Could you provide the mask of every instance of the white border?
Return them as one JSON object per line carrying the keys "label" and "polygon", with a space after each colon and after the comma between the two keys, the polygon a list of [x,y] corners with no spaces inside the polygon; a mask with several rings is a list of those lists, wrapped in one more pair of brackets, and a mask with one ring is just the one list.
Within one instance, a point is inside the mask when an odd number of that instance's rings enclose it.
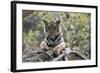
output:
{"label": "white border", "polygon": [[[96,32],[95,34],[96,28],[95,30],[96,20],[95,21],[96,16],[95,15],[96,11],[95,9],[89,8],[73,7],[67,7],[67,6],[65,7],[61,6],[63,7],[57,6],[51,6],[39,5],[35,5],[21,4],[17,4],[17,23],[16,21],[17,25],[16,23],[17,27],[17,45],[16,50],[17,56],[16,54],[17,58],[17,70],[26,69],[31,69],[46,68],[59,67],[63,67],[78,66],[93,65],[95,65],[96,61],[95,63],[96,59],[95,61],[96,57],[96,50],[95,46],[96,48],[95,42],[96,44],[95,40],[96,36],[95,38]],[[23,9],[30,10],[40,10],[44,11],[42,10],[51,11],[57,11],[72,12],[78,12],[91,13],[91,32],[92,30],[91,35],[91,60],[74,61],[60,62],[62,61],[56,62],[48,62],[32,63],[22,63],[22,11]]]}

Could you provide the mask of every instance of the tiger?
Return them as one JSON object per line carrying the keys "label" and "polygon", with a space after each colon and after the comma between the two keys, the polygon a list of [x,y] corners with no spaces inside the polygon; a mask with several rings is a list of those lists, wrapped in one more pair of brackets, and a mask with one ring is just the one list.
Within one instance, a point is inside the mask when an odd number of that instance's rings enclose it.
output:
{"label": "tiger", "polygon": [[45,37],[41,43],[40,46],[41,49],[48,49],[53,48],[53,50],[57,52],[58,55],[61,54],[61,53],[64,49],[66,46],[65,42],[64,41],[63,35],[60,25],[61,21],[59,20],[53,21],[53,20],[49,22],[45,20],[43,20],[44,26],[45,24],[44,29]]}

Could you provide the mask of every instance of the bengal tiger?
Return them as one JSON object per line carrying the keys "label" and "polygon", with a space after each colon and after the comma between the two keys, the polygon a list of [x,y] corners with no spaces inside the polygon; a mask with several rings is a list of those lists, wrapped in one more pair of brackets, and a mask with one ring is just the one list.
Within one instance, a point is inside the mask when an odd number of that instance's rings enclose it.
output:
{"label": "bengal tiger", "polygon": [[56,54],[60,54],[62,51],[66,46],[65,42],[64,41],[63,35],[60,25],[60,20],[53,21],[53,20],[49,22],[45,20],[43,20],[44,25],[45,24],[44,28],[45,36],[44,40],[42,41],[40,45],[41,49],[45,49],[54,48],[52,49],[58,53]]}

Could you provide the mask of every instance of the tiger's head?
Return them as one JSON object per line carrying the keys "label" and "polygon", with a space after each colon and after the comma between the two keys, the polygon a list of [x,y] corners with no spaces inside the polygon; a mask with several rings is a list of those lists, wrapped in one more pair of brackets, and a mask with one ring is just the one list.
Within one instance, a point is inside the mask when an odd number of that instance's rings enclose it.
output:
{"label": "tiger's head", "polygon": [[43,20],[43,21],[45,25],[44,29],[45,27],[45,32],[49,35],[51,36],[60,30],[59,29],[60,20],[55,21],[51,21],[49,22],[45,20]]}

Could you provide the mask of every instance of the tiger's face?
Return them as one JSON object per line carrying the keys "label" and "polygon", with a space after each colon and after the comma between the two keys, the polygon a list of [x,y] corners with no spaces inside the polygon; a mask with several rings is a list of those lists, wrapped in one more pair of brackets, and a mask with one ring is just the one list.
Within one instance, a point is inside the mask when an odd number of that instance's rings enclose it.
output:
{"label": "tiger's face", "polygon": [[45,20],[43,20],[43,21],[45,25],[45,30],[47,34],[51,36],[60,30],[59,29],[60,20],[55,21],[51,21],[49,22]]}

